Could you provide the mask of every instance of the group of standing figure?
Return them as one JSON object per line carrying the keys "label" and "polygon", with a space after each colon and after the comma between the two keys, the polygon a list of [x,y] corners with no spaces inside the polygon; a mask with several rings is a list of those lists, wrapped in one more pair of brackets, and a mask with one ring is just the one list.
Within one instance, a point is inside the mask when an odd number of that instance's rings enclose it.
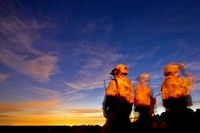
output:
{"label": "group of standing figure", "polygon": [[[104,116],[106,119],[103,129],[105,133],[126,132],[130,131],[132,127],[130,117],[132,110],[139,113],[139,118],[137,119],[137,123],[139,128],[152,128],[152,122],[151,118],[156,100],[155,96],[153,98],[152,88],[149,83],[150,81],[150,73],[143,73],[139,75],[136,79],[137,82],[133,85],[130,79],[127,78],[128,73],[128,69],[126,65],[122,64],[118,64],[110,73],[112,76],[111,80],[107,87],[105,91],[105,95],[104,100],[102,106]],[[164,79],[161,86],[161,91],[163,106],[169,114],[169,116],[166,122],[166,128],[173,128],[177,126],[175,122],[178,118],[182,111],[186,110],[188,106],[192,104],[191,98],[191,94],[193,91],[192,85],[194,85],[195,81],[195,77],[190,72],[186,70],[184,63],[177,63],[175,64],[169,64],[165,66],[163,74],[165,78]],[[179,75],[183,73],[185,75]]]}

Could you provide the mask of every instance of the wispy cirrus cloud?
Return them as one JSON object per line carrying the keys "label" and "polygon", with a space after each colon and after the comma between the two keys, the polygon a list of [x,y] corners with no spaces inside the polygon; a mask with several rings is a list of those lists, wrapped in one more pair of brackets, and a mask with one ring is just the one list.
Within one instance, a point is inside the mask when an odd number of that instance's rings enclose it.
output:
{"label": "wispy cirrus cloud", "polygon": [[24,58],[9,50],[3,49],[1,49],[0,52],[0,61],[4,64],[16,71],[24,74],[28,76],[32,77],[32,78],[42,82],[47,81],[49,80],[50,76],[54,74],[54,73],[57,68],[57,64],[56,66],[57,60],[57,58],[56,57],[47,55],[32,59],[27,60],[27,59]]}
{"label": "wispy cirrus cloud", "polygon": [[0,82],[1,82],[5,80],[9,77],[9,74],[4,73],[0,73]]}
{"label": "wispy cirrus cloud", "polygon": [[[73,60],[73,58],[79,58],[80,67],[81,68],[74,73],[73,73],[72,77],[76,77],[75,80],[68,81],[64,81],[64,84],[71,88],[81,90],[94,89],[102,86],[103,79],[108,79],[109,73],[118,62],[122,62],[119,60],[127,58],[126,55],[125,55],[118,53],[117,48],[112,48],[108,47],[105,43],[101,42],[93,42],[89,42],[85,41],[87,42],[80,42],[76,44],[75,45],[72,49],[74,55],[75,56],[69,59]],[[103,47],[100,46],[104,45],[103,46]]]}
{"label": "wispy cirrus cloud", "polygon": [[15,94],[18,98],[18,102],[0,102],[0,114],[7,114],[8,116],[17,113],[19,113],[24,114],[22,113],[31,114],[51,114],[51,112],[61,112],[67,109],[69,105],[68,101],[65,99],[70,99],[70,96],[73,97],[72,95],[69,95],[62,93],[59,91],[51,89],[38,87],[29,87],[29,89],[24,89],[24,91],[23,92],[19,91],[20,92],[14,92],[17,94]]}
{"label": "wispy cirrus cloud", "polygon": [[73,89],[80,90],[97,89],[95,88],[102,87],[102,81],[96,80],[98,81],[93,80],[92,82],[88,80],[85,82],[81,81],[83,82],[77,82],[79,81],[75,82],[68,82],[66,81],[63,83]]}
{"label": "wispy cirrus cloud", "polygon": [[56,106],[57,106],[57,102],[55,101],[30,101],[26,102],[18,102],[14,103],[13,101],[13,103],[9,102],[10,103],[6,102],[1,102],[0,105],[0,113],[2,114],[6,113],[5,114],[16,112],[31,112],[37,110],[50,110]]}
{"label": "wispy cirrus cloud", "polygon": [[45,53],[35,48],[36,43],[39,41],[41,36],[40,31],[41,30],[46,28],[48,24],[38,24],[38,22],[30,19],[20,18],[20,13],[17,14],[14,9],[10,10],[10,8],[8,8],[9,12],[6,12],[7,16],[3,16],[3,15],[0,16],[2,21],[0,23],[0,35],[1,39],[0,44],[0,62],[12,69],[18,72],[26,75],[38,81],[44,82],[49,80],[51,76],[57,72],[57,64],[58,58],[47,53]]}

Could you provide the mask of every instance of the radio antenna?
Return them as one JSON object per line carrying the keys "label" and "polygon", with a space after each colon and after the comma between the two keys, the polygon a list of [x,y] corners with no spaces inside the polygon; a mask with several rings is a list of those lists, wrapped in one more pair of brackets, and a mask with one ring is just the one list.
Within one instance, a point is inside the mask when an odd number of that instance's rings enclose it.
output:
{"label": "radio antenna", "polygon": [[105,80],[103,80],[104,84],[104,89],[106,89],[106,85]]}

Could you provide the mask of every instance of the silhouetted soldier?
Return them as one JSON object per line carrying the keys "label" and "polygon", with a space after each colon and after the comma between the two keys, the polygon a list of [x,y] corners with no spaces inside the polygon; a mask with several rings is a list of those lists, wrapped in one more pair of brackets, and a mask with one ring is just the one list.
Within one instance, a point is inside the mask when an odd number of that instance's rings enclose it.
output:
{"label": "silhouetted soldier", "polygon": [[[166,109],[167,114],[168,112],[167,122],[166,120],[167,128],[176,128],[185,127],[179,122],[181,122],[184,116],[183,115],[188,109],[187,107],[192,105],[191,93],[193,90],[192,86],[195,82],[195,78],[190,72],[186,70],[185,65],[181,63],[177,64],[170,64],[164,67],[164,74],[165,78],[161,86],[162,97],[163,105]],[[183,74],[185,75],[183,76],[179,76],[179,71]]]}
{"label": "silhouetted soldier", "polygon": [[126,76],[128,73],[128,68],[123,64],[119,64],[112,70],[110,74],[113,75],[113,80],[112,78],[108,86],[105,91],[105,97],[103,103],[103,109],[104,117],[106,118],[106,122],[103,127],[104,132],[109,133],[121,132],[125,132],[129,131],[130,126],[131,122],[130,121],[130,117],[129,117],[132,110],[132,106],[134,101],[133,95],[134,97],[133,87],[131,82]]}
{"label": "silhouetted soldier", "polygon": [[[150,79],[150,75],[147,73],[143,73],[137,77],[136,80],[137,82],[134,87],[135,89],[135,96],[134,103],[135,107],[134,111],[137,112],[139,112],[139,117],[137,121],[136,120],[137,126],[137,127],[142,128],[152,128],[152,122],[151,117],[153,109],[151,105],[152,103],[155,104],[152,100],[156,100],[154,99],[153,98],[151,85],[150,87],[149,83]],[[153,106],[154,108],[154,105]]]}

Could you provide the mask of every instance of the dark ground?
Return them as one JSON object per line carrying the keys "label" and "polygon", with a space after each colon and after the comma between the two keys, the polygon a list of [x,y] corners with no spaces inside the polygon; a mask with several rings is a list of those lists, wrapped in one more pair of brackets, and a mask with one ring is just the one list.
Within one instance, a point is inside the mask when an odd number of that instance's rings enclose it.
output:
{"label": "dark ground", "polygon": [[[130,133],[139,132],[142,130],[150,132],[151,132],[152,129],[154,133],[157,132],[162,133],[166,131],[169,133],[172,132],[177,131],[180,133],[184,132],[193,133],[200,133],[200,109],[198,109],[195,111],[191,110],[193,109],[189,109],[185,112],[184,112],[181,120],[177,122],[180,127],[181,128],[173,129],[168,129],[167,130],[165,121],[167,117],[167,112],[164,112],[160,115],[153,115],[152,118],[153,124],[151,129],[144,129],[142,125],[138,125],[137,122],[137,121],[132,123],[132,127]],[[96,125],[84,125],[80,126],[0,126],[0,132],[3,133],[32,133],[30,132],[37,133],[102,133],[102,126]]]}

